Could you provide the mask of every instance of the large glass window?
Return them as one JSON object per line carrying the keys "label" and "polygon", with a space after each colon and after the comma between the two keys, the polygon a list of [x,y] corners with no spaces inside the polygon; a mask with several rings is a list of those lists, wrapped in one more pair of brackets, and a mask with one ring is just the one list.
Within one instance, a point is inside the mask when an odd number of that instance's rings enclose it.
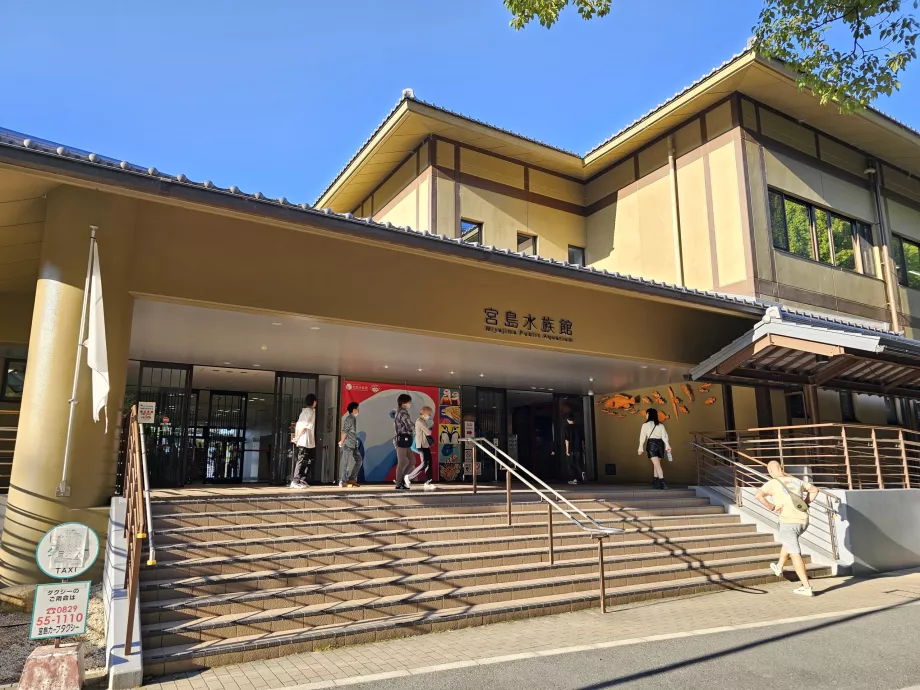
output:
{"label": "large glass window", "polygon": [[898,274],[899,282],[903,285],[915,288],[920,288],[920,245],[916,242],[895,235],[893,245],[893,252]]}
{"label": "large glass window", "polygon": [[800,256],[871,276],[876,276],[874,244],[871,226],[793,198],[772,189],[769,194],[769,204],[771,219],[771,229],[774,247]]}
{"label": "large glass window", "polygon": [[476,244],[477,243],[482,243],[483,232],[482,234],[483,224],[477,222],[461,219],[461,240],[464,242]]}

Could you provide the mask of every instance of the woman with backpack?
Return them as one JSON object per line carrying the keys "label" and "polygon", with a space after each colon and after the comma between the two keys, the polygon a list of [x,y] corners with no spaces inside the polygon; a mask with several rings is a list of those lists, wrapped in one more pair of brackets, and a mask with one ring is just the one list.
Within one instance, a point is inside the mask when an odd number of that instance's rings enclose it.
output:
{"label": "woman with backpack", "polygon": [[638,452],[641,456],[645,451],[653,466],[653,479],[652,486],[656,489],[668,489],[664,479],[661,461],[667,452],[669,458],[671,449],[667,432],[663,424],[659,422],[658,411],[652,407],[646,411],[647,421],[641,426]]}

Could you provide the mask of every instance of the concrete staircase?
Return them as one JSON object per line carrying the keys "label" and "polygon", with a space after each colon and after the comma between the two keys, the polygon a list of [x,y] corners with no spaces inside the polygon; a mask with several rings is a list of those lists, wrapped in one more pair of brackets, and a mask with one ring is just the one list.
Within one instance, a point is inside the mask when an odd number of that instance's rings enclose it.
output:
{"label": "concrete staircase", "polygon": [[[310,493],[288,491],[224,498],[156,500],[153,505],[158,563],[142,570],[141,607],[145,675],[160,675],[326,648],[598,606],[598,568],[596,542],[559,514],[554,516],[555,565],[548,565],[546,508],[529,491],[513,491],[513,526],[507,526],[504,491],[487,489],[474,496],[469,490],[407,493],[312,489]],[[605,542],[607,605],[754,585],[775,579],[767,566],[778,555],[779,544],[687,490],[598,489],[569,492],[569,497],[602,525],[625,529]],[[817,576],[827,571],[810,564]]]}

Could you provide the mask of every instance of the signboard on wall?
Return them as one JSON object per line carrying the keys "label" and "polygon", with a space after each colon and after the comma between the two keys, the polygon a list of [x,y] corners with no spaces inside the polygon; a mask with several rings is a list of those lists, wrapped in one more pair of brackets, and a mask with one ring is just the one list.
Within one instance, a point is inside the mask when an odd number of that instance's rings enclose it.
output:
{"label": "signboard on wall", "polygon": [[460,476],[460,425],[462,418],[462,410],[460,396],[460,390],[456,388],[441,388],[439,392],[438,421],[438,447],[436,476],[445,481],[454,481]]}
{"label": "signboard on wall", "polygon": [[395,478],[396,458],[394,418],[399,394],[407,393],[412,399],[410,414],[414,423],[422,407],[427,406],[437,410],[440,390],[434,387],[392,384],[345,380],[342,387],[342,409],[346,410],[349,403],[356,402],[360,404],[360,413],[358,419],[358,440],[364,451],[363,480],[367,482],[387,482]]}
{"label": "signboard on wall", "polygon": [[153,424],[155,421],[155,413],[156,403],[152,401],[138,401],[137,421],[141,424]]}

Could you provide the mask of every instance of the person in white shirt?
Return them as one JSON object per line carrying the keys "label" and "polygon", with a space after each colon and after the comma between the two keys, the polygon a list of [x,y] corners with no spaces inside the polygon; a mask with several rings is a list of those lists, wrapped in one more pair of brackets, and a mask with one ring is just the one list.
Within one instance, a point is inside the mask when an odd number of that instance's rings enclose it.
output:
{"label": "person in white shirt", "polygon": [[405,483],[410,486],[422,473],[427,473],[428,478],[425,484],[431,484],[433,479],[432,470],[432,461],[431,448],[434,442],[431,432],[433,424],[432,418],[433,412],[432,407],[426,406],[421,409],[420,414],[415,423],[415,444],[422,459],[422,463],[416,466],[412,472],[405,477]]}
{"label": "person in white shirt", "polygon": [[664,479],[661,461],[666,453],[670,454],[671,450],[667,431],[658,418],[658,410],[651,408],[646,411],[647,421],[641,426],[638,452],[641,456],[645,451],[653,466],[653,479],[652,486],[656,489],[668,489]]}
{"label": "person in white shirt", "polygon": [[315,459],[316,452],[315,445],[315,427],[317,398],[315,394],[310,394],[305,399],[304,406],[295,426],[294,441],[296,458],[293,470],[290,488],[305,488],[309,486],[306,480],[308,469]]}

